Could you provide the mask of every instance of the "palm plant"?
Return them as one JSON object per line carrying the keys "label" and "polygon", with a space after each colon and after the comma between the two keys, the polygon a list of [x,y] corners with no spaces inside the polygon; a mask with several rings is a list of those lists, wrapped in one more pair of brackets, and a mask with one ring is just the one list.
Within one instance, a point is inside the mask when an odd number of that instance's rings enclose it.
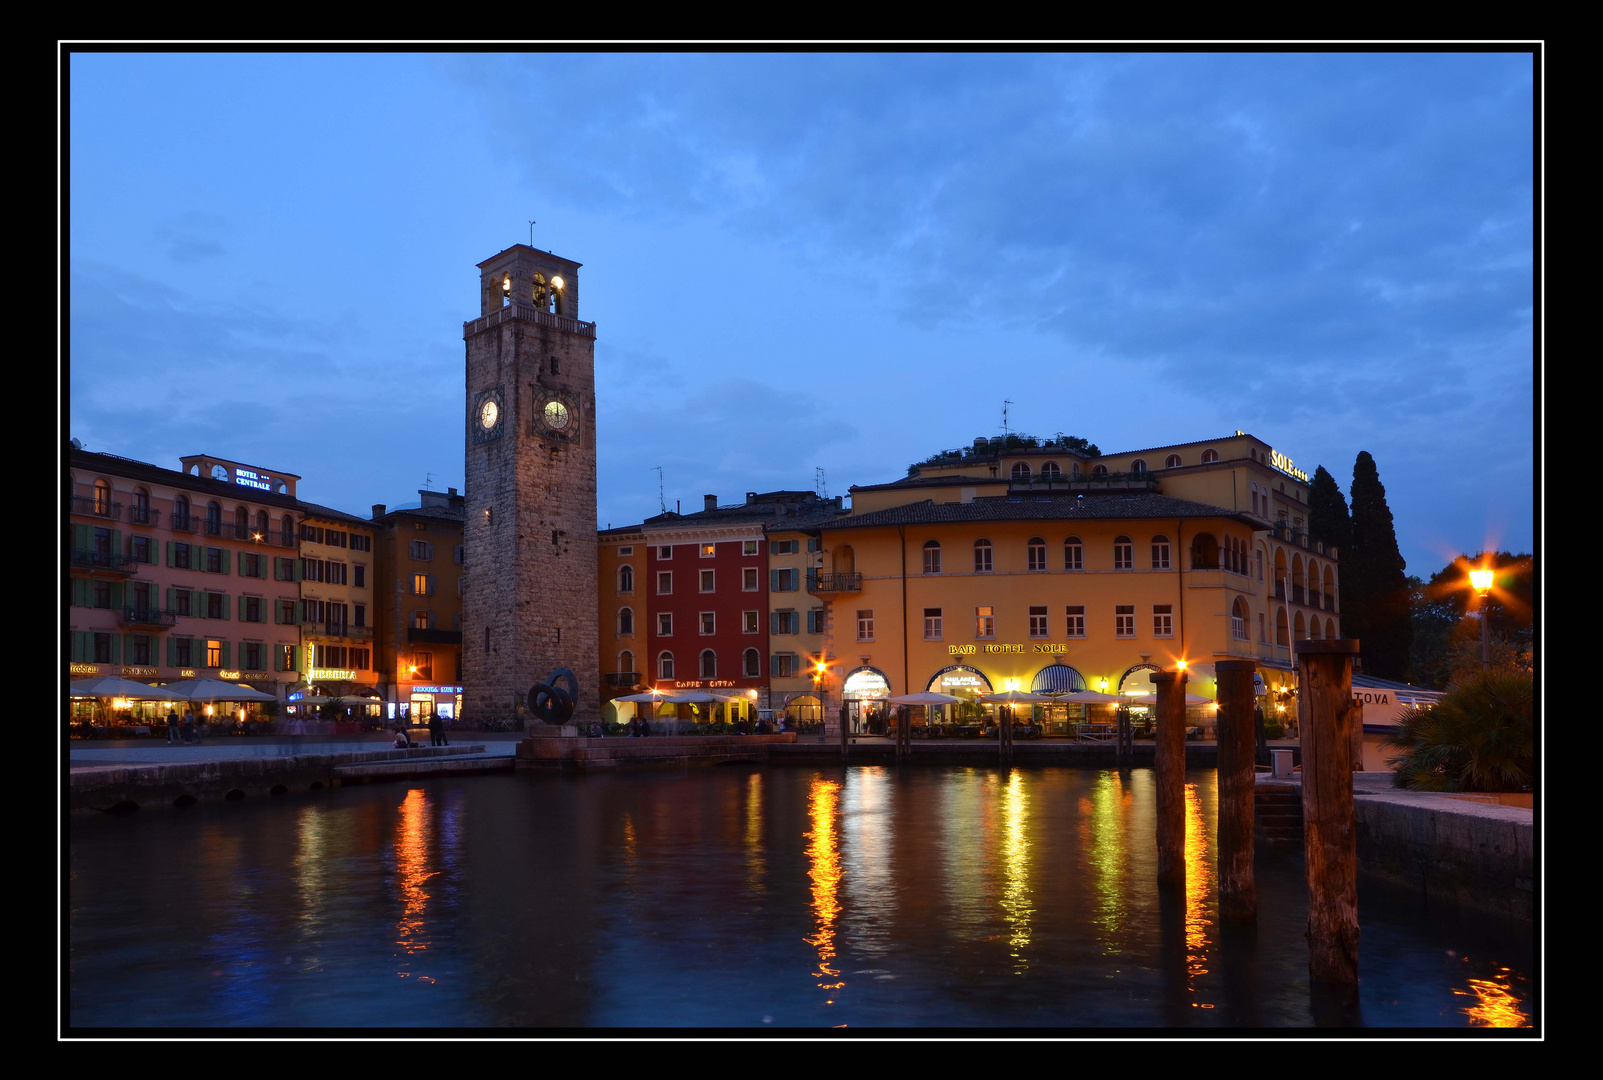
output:
{"label": "palm plant", "polygon": [[1456,680],[1434,708],[1408,710],[1399,719],[1395,734],[1382,745],[1402,752],[1387,762],[1395,771],[1394,783],[1397,787],[1426,791],[1516,791],[1530,788],[1534,781],[1533,679],[1528,673],[1506,669],[1490,669]]}

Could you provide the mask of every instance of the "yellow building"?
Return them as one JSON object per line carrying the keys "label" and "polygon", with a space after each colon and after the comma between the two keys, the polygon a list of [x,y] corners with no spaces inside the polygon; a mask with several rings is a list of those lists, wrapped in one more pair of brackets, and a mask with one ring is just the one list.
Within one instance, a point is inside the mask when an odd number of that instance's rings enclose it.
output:
{"label": "yellow building", "polygon": [[837,660],[826,647],[826,626],[830,613],[817,577],[822,566],[821,528],[843,516],[842,499],[835,498],[770,521],[764,528],[768,546],[769,590],[769,680],[765,703],[776,718],[783,715],[791,729],[810,733],[824,718],[822,684]]}
{"label": "yellow building", "polygon": [[345,703],[341,712],[354,717],[376,719],[379,715],[378,673],[374,670],[374,523],[325,506],[301,501],[300,542],[300,605],[302,669],[307,685],[306,696],[371,699],[372,705]]}
{"label": "yellow building", "polygon": [[[871,728],[884,696],[934,689],[967,698],[989,691],[1091,689],[1139,703],[1151,690],[1149,671],[1188,662],[1192,695],[1213,698],[1212,662],[1245,657],[1258,661],[1260,694],[1291,684],[1290,644],[1294,638],[1340,636],[1335,603],[1338,553],[1308,544],[1306,476],[1262,441],[1241,432],[1223,439],[1096,456],[1061,441],[978,439],[973,447],[937,454],[894,483],[854,487],[852,513],[818,529],[821,563],[807,586],[826,606],[824,652],[833,658],[824,686],[827,719],[844,703],[853,719]],[[1042,716],[1055,734],[1085,715],[1061,708]]]}

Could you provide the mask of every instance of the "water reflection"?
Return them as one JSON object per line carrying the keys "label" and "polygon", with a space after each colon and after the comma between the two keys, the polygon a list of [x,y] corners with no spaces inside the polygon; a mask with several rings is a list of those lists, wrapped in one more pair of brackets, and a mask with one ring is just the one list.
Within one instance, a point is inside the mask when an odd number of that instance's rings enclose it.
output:
{"label": "water reflection", "polygon": [[[1213,896],[1215,870],[1211,859],[1206,828],[1196,784],[1185,784],[1185,829],[1184,844],[1186,872],[1185,940],[1188,990],[1193,993],[1199,992],[1198,979],[1207,974],[1209,935],[1213,919],[1208,905]],[[1199,1001],[1192,1002],[1197,1008],[1212,1009],[1214,1004]]]}
{"label": "water reflection", "polygon": [[[294,916],[298,939],[304,943],[315,946],[324,926],[324,897],[327,890],[328,847],[324,820],[325,814],[321,808],[309,806],[301,808],[296,820],[296,850],[292,867],[298,901]],[[307,971],[319,971],[323,965],[315,947],[306,954],[302,967]]]}
{"label": "water reflection", "polygon": [[1093,921],[1098,928],[1105,952],[1115,955],[1122,950],[1127,907],[1124,873],[1127,856],[1126,848],[1127,824],[1121,811],[1128,805],[1128,794],[1119,773],[1106,769],[1097,775],[1089,799],[1080,800],[1083,821],[1082,830],[1088,837],[1088,861],[1094,872],[1096,897]]}
{"label": "water reflection", "polygon": [[[400,805],[394,845],[396,891],[402,908],[396,931],[396,944],[407,957],[426,951],[431,943],[425,929],[424,913],[430,896],[423,887],[437,872],[429,868],[427,833],[427,799],[422,789],[411,789]],[[402,960],[397,974],[403,977],[416,976],[420,981],[433,982],[433,977],[412,971],[412,961]]]}
{"label": "water reflection", "polygon": [[1015,973],[1021,974],[1029,967],[1025,952],[1030,943],[1031,920],[1034,910],[1029,883],[1029,863],[1028,800],[1025,777],[1016,769],[1010,773],[1004,789],[1002,805],[1002,858],[1003,886],[1000,904],[1009,927],[1008,943]]}
{"label": "water reflection", "polygon": [[817,928],[814,935],[804,940],[818,950],[818,969],[812,973],[819,987],[831,994],[825,1004],[834,1005],[833,992],[846,985],[839,979],[840,969],[831,965],[836,961],[836,924],[840,915],[839,892],[842,874],[835,830],[840,784],[818,777],[812,781],[808,797],[810,831],[806,833],[812,906]]}
{"label": "water reflection", "polygon": [[[843,847],[843,889],[847,901],[844,928],[852,943],[854,952],[862,957],[883,955],[895,930],[894,877],[892,863],[891,779],[887,771],[880,768],[857,769],[849,774],[843,797],[842,843]],[[876,975],[885,974],[878,969],[869,969]]]}
{"label": "water reflection", "polygon": [[[994,938],[994,894],[990,878],[995,846],[995,802],[997,779],[994,773],[977,774],[973,769],[947,775],[940,780],[939,801],[935,815],[940,827],[940,881],[945,887],[951,931],[957,937],[974,941]],[[909,815],[911,822],[925,819],[924,814]]]}
{"label": "water reflection", "polygon": [[754,894],[761,894],[765,888],[764,879],[766,868],[765,846],[763,836],[762,773],[754,772],[747,779],[745,806],[744,852],[747,888]]}
{"label": "water reflection", "polygon": [[1490,979],[1468,978],[1466,988],[1454,988],[1454,994],[1474,998],[1473,1002],[1462,1007],[1462,1011],[1472,1026],[1495,1027],[1527,1027],[1531,1025],[1530,1017],[1523,1007],[1523,1001],[1511,989],[1516,976],[1506,966]]}

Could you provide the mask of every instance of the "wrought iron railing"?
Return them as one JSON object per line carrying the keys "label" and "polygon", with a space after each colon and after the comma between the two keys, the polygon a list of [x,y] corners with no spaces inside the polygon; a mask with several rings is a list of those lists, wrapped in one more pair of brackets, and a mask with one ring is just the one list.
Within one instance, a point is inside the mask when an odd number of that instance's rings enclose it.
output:
{"label": "wrought iron railing", "polygon": [[128,507],[128,519],[130,523],[155,527],[159,525],[160,512],[148,505],[140,505],[136,504]]}
{"label": "wrought iron railing", "polygon": [[119,623],[132,626],[147,626],[169,628],[175,625],[177,616],[176,611],[131,607],[124,607],[118,617]]}
{"label": "wrought iron railing", "polygon": [[72,496],[72,513],[83,515],[90,515],[113,520],[118,519],[123,508],[122,504],[90,496]]}
{"label": "wrought iron railing", "polygon": [[198,528],[200,519],[190,514],[180,515],[176,513],[170,516],[169,523],[170,529],[175,532],[194,533]]}
{"label": "wrought iron railing", "polygon": [[70,554],[70,565],[77,568],[100,569],[132,574],[137,571],[139,561],[117,553],[91,550],[73,550]]}
{"label": "wrought iron railing", "polygon": [[637,672],[610,672],[605,675],[606,684],[610,687],[619,688],[631,688],[642,684],[642,675]]}
{"label": "wrought iron railing", "polygon": [[862,591],[862,575],[858,573],[826,573],[810,569],[807,576],[807,590],[812,593],[833,593]]}

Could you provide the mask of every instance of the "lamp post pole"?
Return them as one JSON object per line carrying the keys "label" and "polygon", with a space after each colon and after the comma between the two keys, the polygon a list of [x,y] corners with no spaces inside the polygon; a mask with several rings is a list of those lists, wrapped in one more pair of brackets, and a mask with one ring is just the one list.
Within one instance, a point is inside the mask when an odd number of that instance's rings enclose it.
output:
{"label": "lamp post pole", "polygon": [[1480,608],[1479,612],[1482,650],[1482,671],[1489,670],[1489,642],[1487,602],[1494,575],[1489,567],[1484,566],[1470,573],[1471,583],[1478,593],[1480,600]]}

